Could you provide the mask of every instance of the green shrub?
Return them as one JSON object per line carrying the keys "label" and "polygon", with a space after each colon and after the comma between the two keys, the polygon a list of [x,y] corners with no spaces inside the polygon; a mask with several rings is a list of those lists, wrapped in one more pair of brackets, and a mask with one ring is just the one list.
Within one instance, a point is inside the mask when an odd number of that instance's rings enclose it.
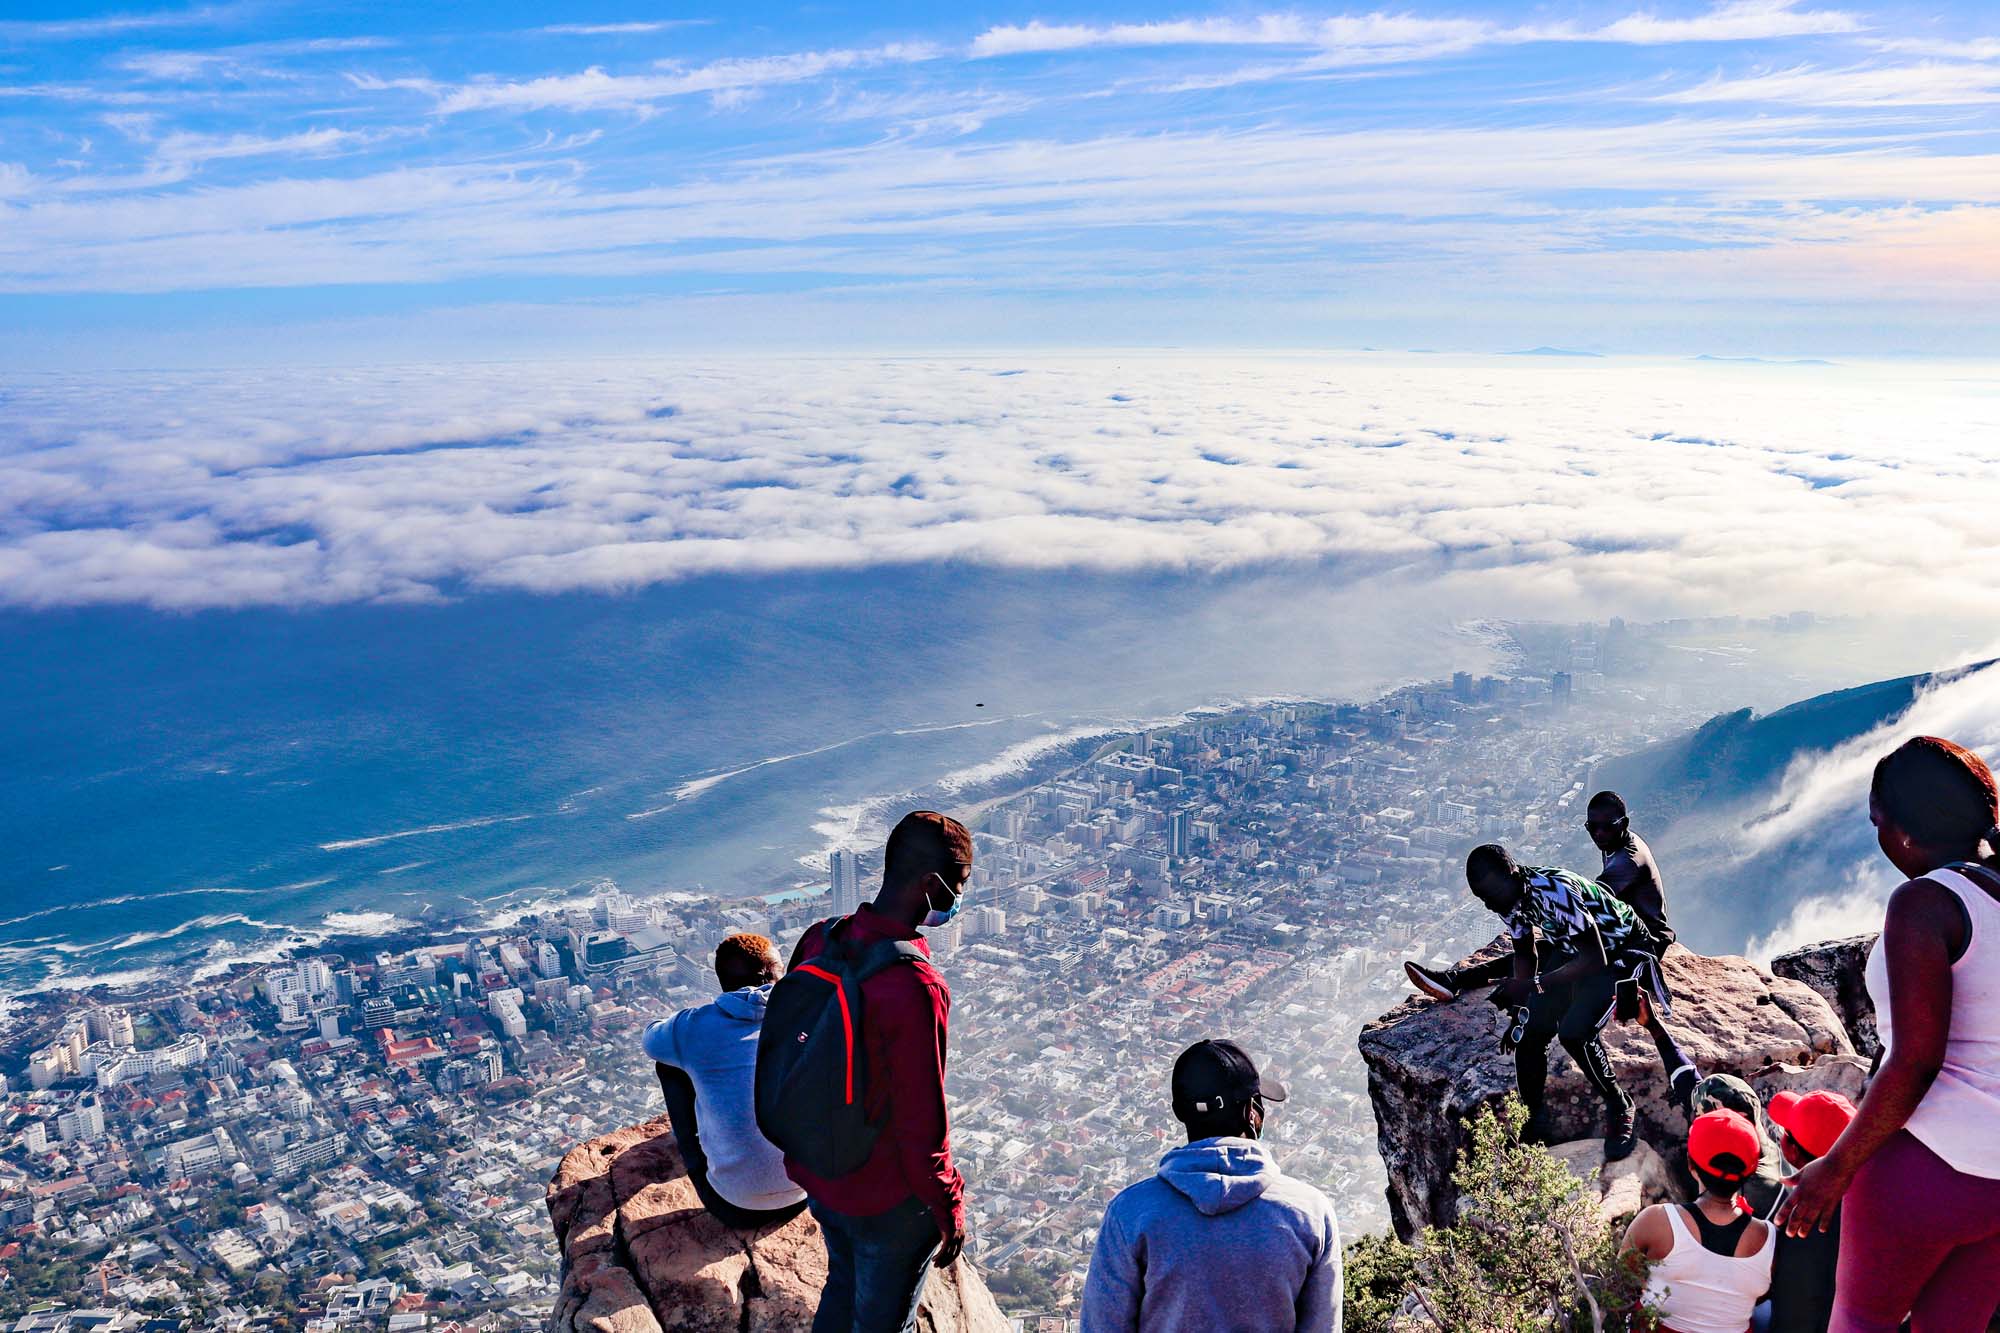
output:
{"label": "green shrub", "polygon": [[[1433,1326],[1459,1333],[1628,1333],[1647,1326],[1634,1315],[1645,1267],[1620,1261],[1617,1234],[1602,1221],[1588,1187],[1546,1149],[1517,1142],[1526,1110],[1511,1096],[1497,1110],[1481,1108],[1453,1179],[1460,1191],[1458,1220],[1450,1226],[1427,1228],[1408,1246],[1390,1237],[1364,1237],[1346,1250],[1344,1325],[1350,1333],[1401,1333]],[[1407,1306],[1413,1317],[1398,1321]]]}
{"label": "green shrub", "polygon": [[1406,1301],[1416,1277],[1415,1266],[1416,1250],[1390,1235],[1366,1235],[1346,1246],[1343,1262],[1343,1328],[1349,1333],[1386,1333]]}

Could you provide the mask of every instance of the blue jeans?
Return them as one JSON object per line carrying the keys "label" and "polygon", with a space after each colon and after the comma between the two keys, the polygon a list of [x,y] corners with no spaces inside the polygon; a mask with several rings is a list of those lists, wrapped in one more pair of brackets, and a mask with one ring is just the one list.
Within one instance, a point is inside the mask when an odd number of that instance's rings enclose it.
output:
{"label": "blue jeans", "polygon": [[835,1212],[814,1201],[808,1206],[822,1230],[828,1255],[828,1277],[812,1326],[812,1333],[905,1333],[912,1329],[932,1263],[942,1238],[928,1208],[913,1198],[884,1213],[873,1217],[854,1217]]}

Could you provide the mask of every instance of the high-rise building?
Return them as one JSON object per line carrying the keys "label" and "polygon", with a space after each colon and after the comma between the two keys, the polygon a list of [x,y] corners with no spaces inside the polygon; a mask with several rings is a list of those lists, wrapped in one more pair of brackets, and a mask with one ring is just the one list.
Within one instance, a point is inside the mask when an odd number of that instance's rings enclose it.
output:
{"label": "high-rise building", "polygon": [[620,891],[610,890],[601,895],[597,905],[606,929],[623,933],[633,932],[652,924],[652,914],[649,909]]}
{"label": "high-rise building", "polygon": [[318,996],[334,990],[333,970],[325,959],[314,957],[300,960],[295,968],[300,990],[307,996]]}
{"label": "high-rise building", "polygon": [[1166,837],[1168,857],[1177,859],[1187,857],[1190,818],[1187,810],[1183,808],[1170,811],[1167,817]]}
{"label": "high-rise building", "polygon": [[859,854],[849,849],[835,849],[829,855],[829,881],[832,915],[844,915],[854,912],[861,904],[860,880],[861,876]]}
{"label": "high-rise building", "polygon": [[105,1137],[105,1122],[102,1106],[95,1094],[87,1094],[79,1098],[75,1106],[57,1117],[58,1138],[63,1142],[93,1142]]}
{"label": "high-rise building", "polygon": [[52,1046],[34,1052],[29,1061],[30,1085],[37,1090],[43,1090],[52,1086],[68,1074],[64,1066],[63,1053],[59,1048]]}

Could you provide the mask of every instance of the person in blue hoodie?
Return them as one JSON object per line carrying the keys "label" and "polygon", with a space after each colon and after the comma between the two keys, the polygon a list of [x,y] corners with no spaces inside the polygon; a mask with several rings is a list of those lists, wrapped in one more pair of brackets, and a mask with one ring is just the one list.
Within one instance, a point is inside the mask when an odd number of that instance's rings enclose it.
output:
{"label": "person in blue hoodie", "polygon": [[725,938],[716,950],[715,969],[722,992],[716,1000],[649,1024],[643,1035],[643,1052],[655,1061],[671,1124],[692,1184],[706,1209],[732,1229],[756,1229],[789,1220],[805,1207],[805,1193],[786,1176],[782,1152],[761,1135],[754,1115],[754,1082],[757,1048],[768,997],[783,968],[773,941],[762,935],[739,933]]}
{"label": "person in blue hoodie", "polygon": [[1190,1141],[1164,1155],[1155,1176],[1127,1187],[1114,1198],[1104,1214],[1083,1293],[1081,1333],[1277,1333],[1338,1333],[1341,1326],[1341,1252],[1334,1206],[1318,1188],[1284,1174],[1260,1139],[1268,1103],[1286,1099],[1283,1086],[1258,1070],[1250,1056],[1233,1042],[1204,1040],[1183,1051],[1172,1070],[1172,1106]]}

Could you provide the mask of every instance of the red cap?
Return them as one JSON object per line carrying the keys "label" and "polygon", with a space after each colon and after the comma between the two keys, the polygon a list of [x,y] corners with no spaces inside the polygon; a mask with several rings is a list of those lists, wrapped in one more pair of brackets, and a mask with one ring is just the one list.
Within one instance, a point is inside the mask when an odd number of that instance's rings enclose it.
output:
{"label": "red cap", "polygon": [[[1694,1120],[1689,1131],[1687,1147],[1689,1162],[1708,1174],[1729,1181],[1742,1181],[1759,1166],[1762,1154],[1762,1137],[1746,1118],[1732,1110],[1719,1109],[1705,1113]],[[1741,1165],[1735,1169],[1724,1169],[1714,1165],[1717,1157],[1731,1154]]]}
{"label": "red cap", "polygon": [[1815,1157],[1825,1156],[1856,1114],[1856,1107],[1844,1095],[1826,1090],[1815,1090],[1803,1093],[1787,1090],[1775,1094],[1767,1108],[1767,1115],[1802,1149]]}

